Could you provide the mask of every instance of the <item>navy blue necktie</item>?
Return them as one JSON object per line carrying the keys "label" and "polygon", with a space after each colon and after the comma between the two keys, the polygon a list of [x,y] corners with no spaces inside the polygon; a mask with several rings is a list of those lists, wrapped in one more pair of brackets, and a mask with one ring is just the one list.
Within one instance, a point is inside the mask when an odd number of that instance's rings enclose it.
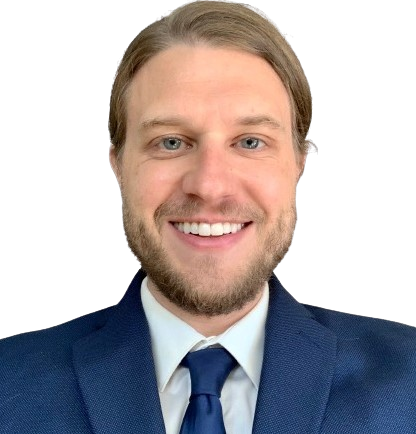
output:
{"label": "navy blue necktie", "polygon": [[221,390],[226,379],[237,363],[231,354],[223,348],[209,348],[193,352],[187,354],[181,363],[184,366],[189,368],[191,379],[191,394],[189,403],[180,430],[180,434],[226,434],[223,418],[221,402],[220,403]]}

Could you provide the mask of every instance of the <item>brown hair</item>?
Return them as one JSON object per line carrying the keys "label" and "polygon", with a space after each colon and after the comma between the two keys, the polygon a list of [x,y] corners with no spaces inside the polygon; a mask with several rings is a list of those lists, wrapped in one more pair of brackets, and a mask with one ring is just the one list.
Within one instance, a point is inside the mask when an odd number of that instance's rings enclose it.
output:
{"label": "brown hair", "polygon": [[300,63],[290,46],[275,26],[259,12],[246,5],[221,1],[196,1],[177,8],[169,15],[151,24],[136,36],[127,49],[118,68],[112,91],[110,103],[109,126],[111,142],[115,148],[116,154],[120,153],[126,139],[126,93],[135,74],[148,60],[162,51],[177,44],[195,45],[200,44],[237,49],[254,54],[266,60],[274,69],[282,81],[290,98],[292,113],[292,133],[296,148],[302,155],[308,151],[310,144],[306,137],[310,125],[312,113],[312,103],[309,85]]}

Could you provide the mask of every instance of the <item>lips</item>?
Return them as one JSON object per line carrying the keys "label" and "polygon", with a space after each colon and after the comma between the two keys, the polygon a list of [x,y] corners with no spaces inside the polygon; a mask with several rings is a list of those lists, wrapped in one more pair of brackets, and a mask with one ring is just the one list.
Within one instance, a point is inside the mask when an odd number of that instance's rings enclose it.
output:
{"label": "lips", "polygon": [[173,224],[177,230],[183,233],[197,235],[205,237],[214,236],[220,236],[228,234],[233,234],[238,232],[247,225],[244,223],[239,223],[221,222],[210,224],[211,223],[193,222],[174,222]]}

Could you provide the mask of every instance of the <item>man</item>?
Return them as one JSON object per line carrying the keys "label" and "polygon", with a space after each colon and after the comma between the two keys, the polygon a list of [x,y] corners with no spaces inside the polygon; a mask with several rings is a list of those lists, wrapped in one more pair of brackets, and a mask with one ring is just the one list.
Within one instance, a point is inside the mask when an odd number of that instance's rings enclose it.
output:
{"label": "man", "polygon": [[[123,218],[128,244],[143,266],[118,305],[53,328],[4,340],[0,345],[0,433],[216,433],[416,433],[416,333],[413,328],[384,321],[349,315],[298,304],[271,273],[289,249],[296,221],[296,187],[304,167],[309,144],[306,138],[311,118],[311,98],[308,83],[295,54],[274,26],[250,8],[232,3],[203,1],[188,4],[142,31],[129,46],[118,69],[111,97],[109,126],[112,145],[109,156],[123,197]],[[214,354],[223,354],[229,365],[219,392],[194,391],[205,372],[213,369]],[[201,400],[216,412],[205,411]]]}

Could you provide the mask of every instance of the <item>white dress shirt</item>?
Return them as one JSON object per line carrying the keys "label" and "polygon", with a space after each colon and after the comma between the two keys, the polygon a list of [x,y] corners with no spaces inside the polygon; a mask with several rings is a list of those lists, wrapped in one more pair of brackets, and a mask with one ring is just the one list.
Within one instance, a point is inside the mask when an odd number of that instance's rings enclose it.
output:
{"label": "white dress shirt", "polygon": [[167,434],[178,434],[188,404],[191,391],[191,386],[189,370],[179,365],[184,356],[190,351],[194,351],[214,345],[220,345],[228,350],[238,362],[239,366],[231,372],[224,385],[221,398],[224,417],[224,422],[227,434],[251,434],[263,359],[265,326],[268,306],[269,294],[268,286],[266,283],[261,299],[253,309],[243,318],[219,336],[207,337],[203,336],[189,325],[174,315],[158,303],[149,291],[146,277],[141,286],[141,296],[144,309],[149,326],[159,394],[164,421]]}

